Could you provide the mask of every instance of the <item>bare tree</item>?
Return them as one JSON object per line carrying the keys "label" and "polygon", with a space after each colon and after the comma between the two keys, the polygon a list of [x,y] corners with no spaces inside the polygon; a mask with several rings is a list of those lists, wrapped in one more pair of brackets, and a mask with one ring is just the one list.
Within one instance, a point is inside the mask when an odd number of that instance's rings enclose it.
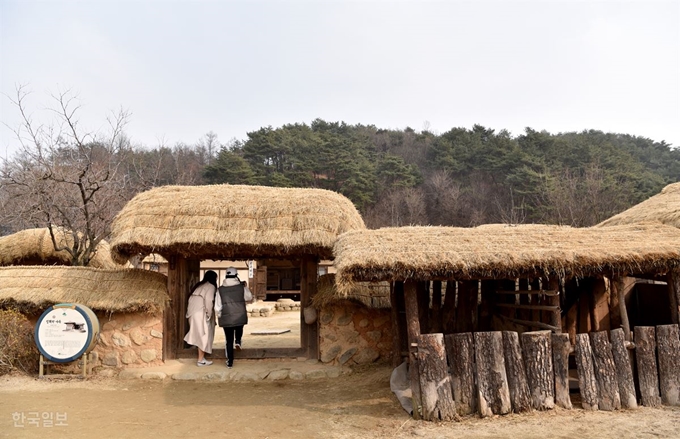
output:
{"label": "bare tree", "polygon": [[80,126],[78,117],[80,106],[77,99],[68,91],[53,95],[54,105],[49,110],[54,118],[50,124],[41,124],[34,121],[27,107],[28,92],[21,86],[16,89],[16,96],[10,99],[21,115],[21,124],[13,129],[21,149],[14,157],[3,159],[0,171],[2,198],[6,201],[0,214],[3,224],[9,224],[16,230],[31,227],[48,227],[55,251],[66,251],[70,256],[72,265],[87,265],[94,255],[99,242],[108,236],[110,222],[130,196],[124,173],[118,171],[128,148],[127,140],[122,133],[128,118],[128,113],[122,110],[106,119],[109,127],[105,132],[90,133],[83,130]]}

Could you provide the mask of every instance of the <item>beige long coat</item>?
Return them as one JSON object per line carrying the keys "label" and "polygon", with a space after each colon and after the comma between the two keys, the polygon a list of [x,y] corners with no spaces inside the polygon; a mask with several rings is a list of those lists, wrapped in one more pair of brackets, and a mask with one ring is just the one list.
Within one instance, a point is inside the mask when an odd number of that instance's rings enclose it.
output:
{"label": "beige long coat", "polygon": [[203,351],[211,354],[215,328],[215,322],[213,314],[213,305],[216,289],[212,284],[206,282],[197,288],[189,298],[186,317],[189,321],[190,328],[184,339],[189,344],[196,346]]}

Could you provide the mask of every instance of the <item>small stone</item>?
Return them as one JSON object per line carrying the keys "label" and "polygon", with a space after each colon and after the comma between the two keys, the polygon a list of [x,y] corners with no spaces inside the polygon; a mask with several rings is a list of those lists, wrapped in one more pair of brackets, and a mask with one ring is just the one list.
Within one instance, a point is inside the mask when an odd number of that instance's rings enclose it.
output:
{"label": "small stone", "polygon": [[124,369],[119,373],[118,378],[121,379],[126,380],[133,379],[137,379],[141,377],[141,372],[133,370],[128,369]]}
{"label": "small stone", "polygon": [[289,375],[290,371],[289,369],[282,369],[280,370],[276,370],[272,371],[267,375],[266,379],[271,381],[275,381],[287,379]]}
{"label": "small stone", "polygon": [[198,374],[196,373],[188,372],[185,372],[181,373],[176,373],[171,376],[172,380],[185,381],[194,381],[198,379]]}
{"label": "small stone", "polygon": [[298,371],[294,371],[292,369],[289,373],[289,378],[292,380],[303,380],[304,378],[304,374]]}
{"label": "small stone", "polygon": [[239,372],[231,379],[234,381],[259,381],[260,377],[256,374],[251,372]]}
{"label": "small stone", "polygon": [[351,314],[344,314],[340,316],[339,316],[337,320],[337,325],[340,326],[345,326],[352,322],[352,318],[353,318]]}
{"label": "small stone", "polygon": [[102,331],[114,330],[118,328],[119,326],[119,322],[115,320],[111,320],[109,321],[104,323],[102,327]]}
{"label": "small stone", "polygon": [[136,345],[141,346],[147,343],[149,339],[149,338],[146,334],[142,333],[142,330],[138,327],[136,327],[131,330],[129,335],[131,340],[136,344]]}
{"label": "small stone", "polygon": [[367,337],[377,343],[381,338],[382,336],[382,332],[380,331],[368,331],[366,334]]}
{"label": "small stone", "polygon": [[143,361],[148,363],[153,361],[157,359],[157,354],[155,349],[145,349],[147,350],[142,350],[140,353],[141,358]]}
{"label": "small stone", "polygon": [[115,369],[105,368],[96,373],[100,376],[105,377],[112,377],[116,376],[118,372]]}
{"label": "small stone", "polygon": [[119,332],[114,332],[111,338],[114,344],[121,347],[125,347],[130,345],[130,339],[125,335]]}
{"label": "small stone", "polygon": [[288,298],[281,298],[276,301],[279,303],[294,303],[294,301],[292,299]]}
{"label": "small stone", "polygon": [[162,380],[166,378],[168,376],[163,372],[158,371],[156,372],[148,372],[144,373],[141,375],[141,379],[148,380]]}
{"label": "small stone", "polygon": [[337,341],[338,339],[337,335],[334,333],[330,333],[325,335],[325,338],[330,341],[333,342]]}
{"label": "small stone", "polygon": [[342,350],[342,347],[337,344],[332,346],[327,350],[323,351],[321,355],[321,362],[326,363],[328,363],[334,360]]}
{"label": "small stone", "polygon": [[326,370],[326,373],[329,378],[336,378],[340,376],[342,371],[341,368],[337,367],[331,367]]}
{"label": "small stone", "polygon": [[102,364],[108,366],[119,367],[120,365],[120,361],[117,353],[113,352],[111,352],[107,354],[102,358]]}
{"label": "small stone", "polygon": [[309,371],[304,375],[308,379],[314,379],[327,378],[326,370],[322,369],[316,369],[314,370]]}
{"label": "small stone", "polygon": [[163,333],[154,329],[151,329],[150,334],[152,337],[162,339],[163,335]]}
{"label": "small stone", "polygon": [[355,355],[352,359],[358,364],[365,364],[373,362],[377,360],[380,356],[379,352],[374,349],[370,348],[364,348]]}
{"label": "small stone", "polygon": [[352,347],[343,353],[338,359],[338,363],[341,365],[345,364],[357,351],[357,347]]}
{"label": "small stone", "polygon": [[106,347],[110,347],[111,346],[111,342],[107,334],[105,333],[100,333],[99,336],[99,343]]}
{"label": "small stone", "polygon": [[130,330],[133,326],[133,324],[129,322],[123,325],[121,329],[122,331],[126,331]]}
{"label": "small stone", "polygon": [[359,327],[364,328],[368,326],[369,322],[367,319],[362,319],[359,323]]}
{"label": "small stone", "polygon": [[123,353],[121,357],[121,362],[124,364],[128,365],[136,362],[138,358],[136,353],[132,350],[128,350]]}
{"label": "small stone", "polygon": [[320,318],[320,323],[326,325],[332,322],[333,318],[333,314],[332,311],[324,309],[321,313]]}

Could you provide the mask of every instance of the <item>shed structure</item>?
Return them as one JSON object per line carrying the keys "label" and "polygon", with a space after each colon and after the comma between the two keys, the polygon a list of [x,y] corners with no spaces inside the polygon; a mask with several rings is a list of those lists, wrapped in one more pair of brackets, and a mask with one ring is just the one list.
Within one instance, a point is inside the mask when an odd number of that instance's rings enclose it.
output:
{"label": "shed structure", "polygon": [[[166,310],[164,321],[164,358],[169,359],[194,355],[192,351],[184,347],[183,337],[187,330],[185,317],[188,294],[192,285],[199,281],[200,260],[238,260],[275,259],[292,261],[301,270],[301,315],[310,304],[317,288],[317,267],[320,260],[332,258],[332,249],[338,235],[349,231],[365,229],[362,218],[350,200],[335,192],[318,189],[281,188],[235,185],[211,185],[207,186],[169,186],[152,189],[133,198],[116,217],[112,225],[111,249],[114,260],[122,262],[136,256],[156,253],[168,260],[168,286],[170,305]],[[301,323],[301,348],[242,349],[238,356],[250,358],[297,356],[319,359],[318,322],[310,324]]]}

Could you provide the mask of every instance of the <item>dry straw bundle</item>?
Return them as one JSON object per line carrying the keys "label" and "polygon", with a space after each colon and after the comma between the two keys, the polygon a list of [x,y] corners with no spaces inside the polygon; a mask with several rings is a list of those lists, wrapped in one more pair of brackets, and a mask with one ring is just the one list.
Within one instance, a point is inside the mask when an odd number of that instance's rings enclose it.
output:
{"label": "dry straw bundle", "polygon": [[680,183],[675,183],[667,186],[658,194],[600,223],[599,226],[610,226],[639,223],[657,222],[680,228]]}
{"label": "dry straw bundle", "polygon": [[154,313],[164,310],[168,302],[167,285],[167,277],[155,272],[133,269],[111,270],[96,269],[88,267],[40,266],[0,267],[0,308],[15,308],[24,313],[33,314],[57,303],[79,303],[98,311],[119,312],[147,312]]}
{"label": "dry straw bundle", "polygon": [[447,279],[457,280],[494,278],[507,279],[523,276],[531,277],[558,274],[564,276],[582,276],[605,272],[631,273],[664,272],[680,263],[680,229],[661,225],[634,225],[586,228],[542,225],[488,225],[475,228],[419,227],[389,228],[348,232],[340,237],[335,246],[336,283],[340,294],[349,294],[356,283],[362,281],[377,281]]}
{"label": "dry straw bundle", "polygon": [[342,300],[351,300],[359,302],[370,308],[390,308],[390,284],[387,282],[356,282],[349,291],[344,294],[339,293],[335,284],[335,274],[327,274],[320,277],[317,285],[318,289],[312,300],[312,305],[318,308],[322,308]]}
{"label": "dry straw bundle", "polygon": [[116,217],[112,225],[111,249],[115,260],[123,262],[136,254],[159,253],[166,257],[173,255],[206,259],[248,259],[258,257],[293,256],[312,254],[328,259],[332,254],[332,248],[337,236],[347,231],[365,228],[362,218],[350,200],[340,194],[326,190],[234,185],[212,185],[208,186],[167,186],[153,189],[135,196]]}
{"label": "dry straw bundle", "polygon": [[[65,251],[55,252],[48,228],[36,228],[23,230],[11,235],[0,237],[0,265],[70,265],[70,255]],[[108,269],[121,268],[112,260],[109,245],[106,241],[101,241],[97,247],[97,250],[89,265],[91,267]],[[64,233],[60,230],[56,230],[55,237],[59,245],[63,245],[70,236],[70,232]]]}

